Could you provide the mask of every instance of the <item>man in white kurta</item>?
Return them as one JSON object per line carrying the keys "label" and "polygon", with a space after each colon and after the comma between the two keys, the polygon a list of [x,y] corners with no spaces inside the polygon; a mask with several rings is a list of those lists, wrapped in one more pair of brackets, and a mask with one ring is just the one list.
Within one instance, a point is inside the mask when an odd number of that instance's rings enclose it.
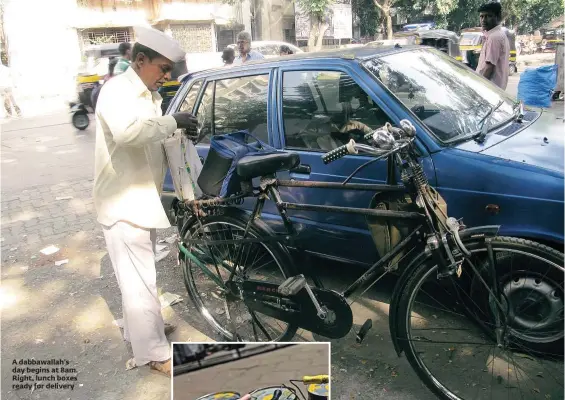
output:
{"label": "man in white kurta", "polygon": [[131,342],[135,364],[139,366],[149,363],[151,367],[166,374],[170,372],[170,346],[165,335],[160,303],[157,292],[154,252],[157,228],[166,228],[170,225],[160,200],[160,193],[167,168],[161,143],[178,128],[185,128],[190,131],[196,127],[196,120],[189,112],[162,116],[161,107],[162,98],[157,92],[158,88],[169,79],[174,63],[184,59],[185,54],[176,41],[156,30],[149,28],[136,28],[137,41],[132,52],[132,63],[130,68],[104,85],[99,96],[96,112],[96,135],[94,201],[98,216],[97,220],[102,225],[109,254],[121,292],[124,326],[124,338]]}

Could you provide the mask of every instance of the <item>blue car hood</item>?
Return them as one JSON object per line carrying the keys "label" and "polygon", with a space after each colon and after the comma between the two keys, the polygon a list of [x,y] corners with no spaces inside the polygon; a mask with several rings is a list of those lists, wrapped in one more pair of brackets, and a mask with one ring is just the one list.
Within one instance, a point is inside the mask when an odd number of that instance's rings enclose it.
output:
{"label": "blue car hood", "polygon": [[530,165],[563,174],[564,170],[565,127],[564,120],[549,112],[543,112],[540,116],[528,126],[509,136],[498,135],[494,132],[487,135],[487,139],[484,144],[478,144],[472,141],[456,146],[463,150],[472,151],[487,155]]}

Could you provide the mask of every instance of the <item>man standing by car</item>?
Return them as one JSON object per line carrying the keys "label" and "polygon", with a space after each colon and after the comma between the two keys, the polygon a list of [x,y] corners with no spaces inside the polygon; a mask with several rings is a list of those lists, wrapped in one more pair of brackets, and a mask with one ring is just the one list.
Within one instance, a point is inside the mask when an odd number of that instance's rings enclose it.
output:
{"label": "man standing by car", "polygon": [[258,60],[264,59],[264,56],[260,53],[251,49],[251,36],[248,32],[242,31],[237,36],[237,43],[239,52],[238,56],[233,63],[233,65],[241,65],[249,61]]}
{"label": "man standing by car", "polygon": [[478,9],[480,18],[481,25],[484,30],[485,40],[481,50],[478,65],[476,71],[483,76],[504,90],[507,86],[509,71],[509,55],[510,49],[508,39],[500,24],[502,8],[500,3],[490,2],[483,5]]}
{"label": "man standing by car", "polygon": [[117,65],[115,67],[114,72],[114,76],[125,72],[130,65],[131,64],[131,60],[132,48],[130,43],[124,42],[119,45],[118,49],[121,56],[118,61]]}
{"label": "man standing by car", "polygon": [[170,350],[157,292],[155,262],[156,228],[167,228],[171,225],[160,201],[160,194],[167,167],[161,142],[174,133],[177,128],[185,128],[189,134],[195,131],[197,119],[189,113],[179,113],[163,116],[160,108],[162,99],[156,90],[171,78],[174,63],[184,59],[185,53],[177,42],[160,31],[140,26],[136,31],[137,43],[133,46],[131,67],[119,76],[113,78],[101,89],[96,110],[95,178],[93,194],[97,215],[97,220],[102,226],[109,255],[122,295],[124,339],[131,342],[134,357],[133,363],[138,366],[149,364],[151,368],[168,375],[171,369]]}

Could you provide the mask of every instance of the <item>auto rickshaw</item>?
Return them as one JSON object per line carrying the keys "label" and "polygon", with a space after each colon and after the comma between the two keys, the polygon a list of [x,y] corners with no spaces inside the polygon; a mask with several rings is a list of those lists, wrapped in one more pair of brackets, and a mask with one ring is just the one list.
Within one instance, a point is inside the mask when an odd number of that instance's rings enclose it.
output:
{"label": "auto rickshaw", "polygon": [[416,32],[420,39],[420,44],[434,47],[461,62],[462,58],[459,48],[459,38],[456,33],[448,30],[440,29],[435,30],[424,30]]}
{"label": "auto rickshaw", "polygon": [[371,46],[396,44],[403,45],[411,45],[409,44],[424,45],[434,47],[443,52],[460,61],[462,58],[459,49],[459,38],[454,32],[441,29],[435,30],[420,30],[405,32],[399,32],[395,33],[392,40],[373,41],[366,44]]}
{"label": "auto rickshaw", "polygon": [[92,45],[85,49],[86,60],[82,66],[77,77],[77,90],[79,102],[88,107],[92,107],[91,100],[91,94],[94,89],[108,72],[108,65],[111,58],[120,56],[117,42],[112,44]]}
{"label": "auto rickshaw", "polygon": [[92,94],[95,89],[102,85],[104,76],[108,73],[108,67],[111,60],[116,60],[119,55],[119,44],[113,44],[93,45],[86,48],[85,53],[86,59],[80,68],[76,79],[77,95],[77,100],[69,103],[73,126],[80,130],[85,130],[89,125],[90,120],[87,114],[95,109],[92,103]]}
{"label": "auto rickshaw", "polygon": [[[483,29],[480,27],[462,29],[459,46],[463,62],[473,69],[477,68],[480,52],[481,51],[484,39]],[[509,60],[510,74],[517,73],[516,39],[514,31],[510,30],[505,27],[502,27],[506,34],[509,42],[510,47]]]}
{"label": "auto rickshaw", "polygon": [[172,100],[182,84],[178,80],[181,75],[188,73],[186,62],[186,60],[184,60],[176,63],[171,74],[171,80],[165,83],[162,87],[158,89],[158,93],[160,94],[163,99],[161,106],[162,111],[164,116]]}
{"label": "auto rickshaw", "polygon": [[564,29],[542,29],[541,31],[542,35],[542,39],[540,45],[542,52],[548,50],[555,51],[557,43],[563,43],[564,39]]}

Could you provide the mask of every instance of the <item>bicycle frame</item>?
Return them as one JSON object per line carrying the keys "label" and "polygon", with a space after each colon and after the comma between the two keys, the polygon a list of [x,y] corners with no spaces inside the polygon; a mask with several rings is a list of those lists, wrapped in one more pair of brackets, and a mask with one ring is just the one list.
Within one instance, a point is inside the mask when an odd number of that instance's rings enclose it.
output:
{"label": "bicycle frame", "polygon": [[[297,235],[292,222],[287,215],[287,210],[295,210],[329,212],[354,214],[381,218],[387,220],[412,220],[420,223],[414,230],[386,254],[377,261],[341,294],[346,298],[350,298],[365,287],[366,283],[372,281],[384,265],[415,239],[421,237],[425,223],[426,215],[416,212],[395,211],[333,206],[316,205],[286,202],[281,199],[278,187],[304,187],[322,189],[342,189],[360,191],[367,191],[397,193],[406,193],[406,188],[400,185],[380,184],[358,184],[350,183],[344,184],[331,182],[278,180],[273,177],[263,177],[258,192],[245,197],[256,197],[257,201],[248,221],[248,226],[256,219],[260,218],[267,196],[273,201],[286,229],[286,234],[273,237],[268,240],[278,242],[292,242]],[[224,286],[222,282],[203,264],[183,246],[179,244],[182,253],[196,263],[200,269],[220,286]],[[224,244],[242,244],[252,242],[266,242],[266,239],[244,239],[213,241]],[[229,282],[233,277],[235,270],[226,265],[223,266],[230,272]],[[190,241],[192,243],[211,244],[211,241],[201,240]],[[195,200],[190,204],[197,205],[203,201]],[[322,287],[318,280],[314,279],[316,286]]]}

